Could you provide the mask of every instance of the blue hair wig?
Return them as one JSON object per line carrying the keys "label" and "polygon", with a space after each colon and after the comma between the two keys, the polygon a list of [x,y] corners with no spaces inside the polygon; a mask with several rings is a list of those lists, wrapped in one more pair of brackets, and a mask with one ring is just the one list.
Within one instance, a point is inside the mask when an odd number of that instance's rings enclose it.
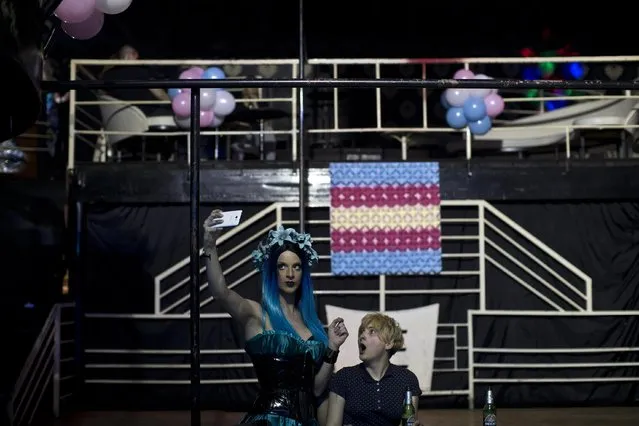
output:
{"label": "blue hair wig", "polygon": [[288,332],[301,338],[286,317],[281,307],[279,281],[277,265],[280,254],[286,251],[291,251],[301,258],[302,274],[301,282],[296,295],[296,305],[306,326],[312,334],[314,339],[328,345],[328,338],[323,326],[317,314],[314,298],[311,274],[311,269],[304,254],[297,245],[285,243],[283,245],[273,247],[268,260],[262,265],[262,304],[264,312],[268,315],[272,328],[275,330]]}

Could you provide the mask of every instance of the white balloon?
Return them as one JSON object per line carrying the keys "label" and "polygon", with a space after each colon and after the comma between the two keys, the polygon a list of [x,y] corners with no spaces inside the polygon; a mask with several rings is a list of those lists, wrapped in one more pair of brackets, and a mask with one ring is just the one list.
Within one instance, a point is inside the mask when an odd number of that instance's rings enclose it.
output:
{"label": "white balloon", "polygon": [[[494,89],[485,88],[479,89],[481,88],[473,88],[475,89],[470,89],[470,96],[474,97],[483,98],[494,92],[493,91]],[[479,80],[483,80],[492,79],[492,78],[484,74],[478,74],[473,78]]]}
{"label": "white balloon", "polygon": [[190,117],[180,118],[176,116],[175,119],[177,126],[183,129],[187,129],[190,128]]}
{"label": "white balloon", "polygon": [[132,2],[132,0],[96,0],[96,9],[106,14],[114,15],[119,14],[123,12],[128,9]]}
{"label": "white balloon", "polygon": [[213,108],[216,102],[216,93],[215,89],[201,89],[200,94],[200,109],[203,111],[207,111]]}
{"label": "white balloon", "polygon": [[215,116],[220,117],[225,117],[232,113],[235,109],[236,103],[235,99],[233,95],[227,91],[223,90],[218,90],[216,94],[216,99],[214,109],[213,111]]}
{"label": "white balloon", "polygon": [[469,98],[470,94],[469,89],[462,89],[450,88],[445,91],[444,96],[449,105],[453,107],[462,107],[467,99]]}
{"label": "white balloon", "polygon": [[224,122],[224,117],[220,117],[214,116],[214,120],[213,121],[209,127],[216,128],[217,128],[223,124]]}

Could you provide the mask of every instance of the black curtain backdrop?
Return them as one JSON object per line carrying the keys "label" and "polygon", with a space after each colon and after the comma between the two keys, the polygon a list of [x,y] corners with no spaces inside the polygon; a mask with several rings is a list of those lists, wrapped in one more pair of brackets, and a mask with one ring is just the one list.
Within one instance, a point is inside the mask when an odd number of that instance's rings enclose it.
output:
{"label": "black curtain backdrop", "polygon": [[[592,278],[593,288],[593,311],[639,311],[639,203],[572,203],[568,204],[492,203],[497,208]],[[634,316],[586,317],[497,317],[483,316],[475,319],[475,345],[483,347],[536,348],[582,348],[639,347],[639,318]],[[620,381],[611,383],[562,383],[491,385],[502,404],[522,406],[531,405],[634,404],[639,400],[639,384]],[[541,364],[639,362],[639,350],[624,352],[553,354],[478,354],[475,359],[478,363],[530,363]],[[639,377],[639,368],[617,367],[616,368],[486,369],[475,372],[477,378],[531,378],[535,377],[566,378]],[[487,267],[487,309],[548,309],[546,304],[512,281],[494,267]],[[532,270],[558,288],[566,289],[537,265],[529,261],[522,261]],[[567,310],[569,305],[537,284],[537,289]],[[477,404],[482,403],[488,385],[476,385]],[[556,262],[527,245],[530,251],[551,266],[557,266]],[[568,279],[571,275],[560,267],[555,267]],[[583,291],[575,278],[567,280]],[[487,231],[487,237],[499,241],[495,234]],[[509,268],[508,261],[494,254]]]}
{"label": "black curtain backdrop", "polygon": [[[153,277],[188,255],[189,219],[188,206],[93,206],[88,210],[82,293],[85,311],[89,313],[150,313],[153,309]],[[595,310],[638,310],[636,277],[639,205],[631,203],[581,204],[493,204],[500,210],[593,278]],[[86,319],[83,342],[86,348],[179,349],[186,353],[157,355],[133,354],[112,355],[88,354],[86,364],[114,363],[127,364],[144,363],[185,364],[188,368],[136,369],[85,369],[85,379],[107,379],[184,380],[182,385],[86,384],[83,394],[87,405],[96,408],[118,407],[160,409],[188,409],[189,349],[188,320],[160,320],[127,318],[117,319]],[[476,319],[475,344],[484,347],[538,348],[567,347],[638,346],[636,329],[639,323],[635,317],[558,318],[482,317]],[[638,397],[636,385],[627,383],[603,384],[552,383],[536,384],[493,385],[500,406],[604,404],[632,403]],[[545,303],[493,266],[487,266],[487,309],[532,310],[549,309]],[[467,309],[477,309],[477,295],[388,296],[386,310],[404,309],[435,303],[440,303],[440,323],[465,322]],[[253,384],[204,384],[202,393],[204,409],[245,410],[253,400],[257,387]],[[477,355],[474,361],[485,363],[540,363],[637,361],[635,352],[557,356],[532,354],[527,356]],[[540,370],[481,370],[475,377],[599,377],[615,375],[637,377],[639,373],[630,368],[566,369],[553,368]],[[242,333],[227,320],[209,319],[202,322],[202,350],[243,348]],[[435,277],[387,277],[388,288],[472,288],[477,286],[477,277],[439,276]],[[379,307],[379,298],[375,296],[318,296],[319,315],[323,320],[325,303],[375,312]],[[318,278],[314,280],[316,289],[378,289],[378,278],[359,277],[355,278]],[[467,385],[467,372],[434,373],[432,390],[464,389]],[[560,306],[569,308],[569,304],[524,275],[497,251],[487,246],[486,253],[524,279]],[[254,378],[253,368],[212,369],[204,367],[202,380]],[[505,233],[559,272],[579,289],[580,282],[513,232]],[[533,262],[521,260],[523,264],[578,303],[584,304],[549,274]],[[478,253],[477,241],[444,241],[444,253]],[[244,353],[224,355],[203,355],[202,364],[250,362]],[[424,397],[423,406],[466,406],[466,397]],[[477,225],[443,224],[443,235],[477,235]],[[446,260],[445,270],[477,269],[477,260]],[[259,299],[259,285],[256,277],[237,288],[244,296]],[[162,282],[163,291],[189,276],[187,266]],[[451,341],[438,340],[436,357],[453,357],[454,351]],[[266,205],[221,205],[222,209],[244,209],[245,220]],[[255,244],[250,244],[222,263],[227,267],[250,253]],[[308,225],[307,230],[315,237],[328,237],[328,226]],[[270,216],[239,236],[237,242],[270,224]],[[487,237],[513,254],[502,236],[487,229]],[[469,217],[468,211],[443,208],[442,217]],[[227,281],[232,282],[251,270],[249,265],[228,275]],[[328,211],[309,210],[308,219],[327,219]],[[458,350],[458,368],[467,368],[467,352]],[[182,292],[167,296],[164,307],[188,293],[186,286]],[[476,385],[476,403],[482,404],[486,386]],[[329,254],[329,244],[321,242],[315,245],[320,254]],[[465,346],[466,330],[458,330],[458,346]],[[219,312],[219,307],[214,303],[205,306],[201,312]],[[453,363],[437,361],[434,368],[453,368]],[[330,271],[330,263],[321,261],[319,271]],[[296,211],[286,211],[284,219],[296,219]],[[202,206],[202,221],[212,207]],[[451,330],[440,329],[439,334],[451,334]],[[494,216],[486,215],[491,222],[499,222]],[[182,312],[187,305],[186,301],[178,307]],[[233,246],[222,245],[222,253]],[[357,325],[349,325],[353,333]]]}

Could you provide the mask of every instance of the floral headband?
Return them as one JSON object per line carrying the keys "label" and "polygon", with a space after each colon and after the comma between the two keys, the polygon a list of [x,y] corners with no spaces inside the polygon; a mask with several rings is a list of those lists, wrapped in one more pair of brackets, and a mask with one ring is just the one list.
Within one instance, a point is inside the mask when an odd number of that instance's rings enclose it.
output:
{"label": "floral headband", "polygon": [[304,253],[308,261],[308,265],[312,267],[319,261],[319,257],[317,253],[312,247],[312,239],[309,233],[299,233],[292,228],[285,229],[280,225],[274,230],[269,231],[267,238],[259,244],[257,249],[252,252],[253,262],[256,269],[261,270],[263,265],[269,258],[271,250],[276,246],[281,246],[286,242],[297,245]]}

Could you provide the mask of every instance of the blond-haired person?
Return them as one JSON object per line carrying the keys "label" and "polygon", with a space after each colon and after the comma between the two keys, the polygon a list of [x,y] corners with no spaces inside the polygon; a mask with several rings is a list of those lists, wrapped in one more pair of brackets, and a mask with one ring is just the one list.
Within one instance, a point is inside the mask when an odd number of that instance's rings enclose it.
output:
{"label": "blond-haired person", "polygon": [[358,332],[358,341],[360,364],[343,368],[334,374],[329,386],[329,401],[327,426],[396,426],[400,424],[407,387],[412,391],[414,406],[417,412],[419,398],[421,391],[416,375],[407,368],[390,363],[390,358],[399,350],[403,348],[404,342],[402,329],[395,319],[380,313],[370,313],[362,319]]}

